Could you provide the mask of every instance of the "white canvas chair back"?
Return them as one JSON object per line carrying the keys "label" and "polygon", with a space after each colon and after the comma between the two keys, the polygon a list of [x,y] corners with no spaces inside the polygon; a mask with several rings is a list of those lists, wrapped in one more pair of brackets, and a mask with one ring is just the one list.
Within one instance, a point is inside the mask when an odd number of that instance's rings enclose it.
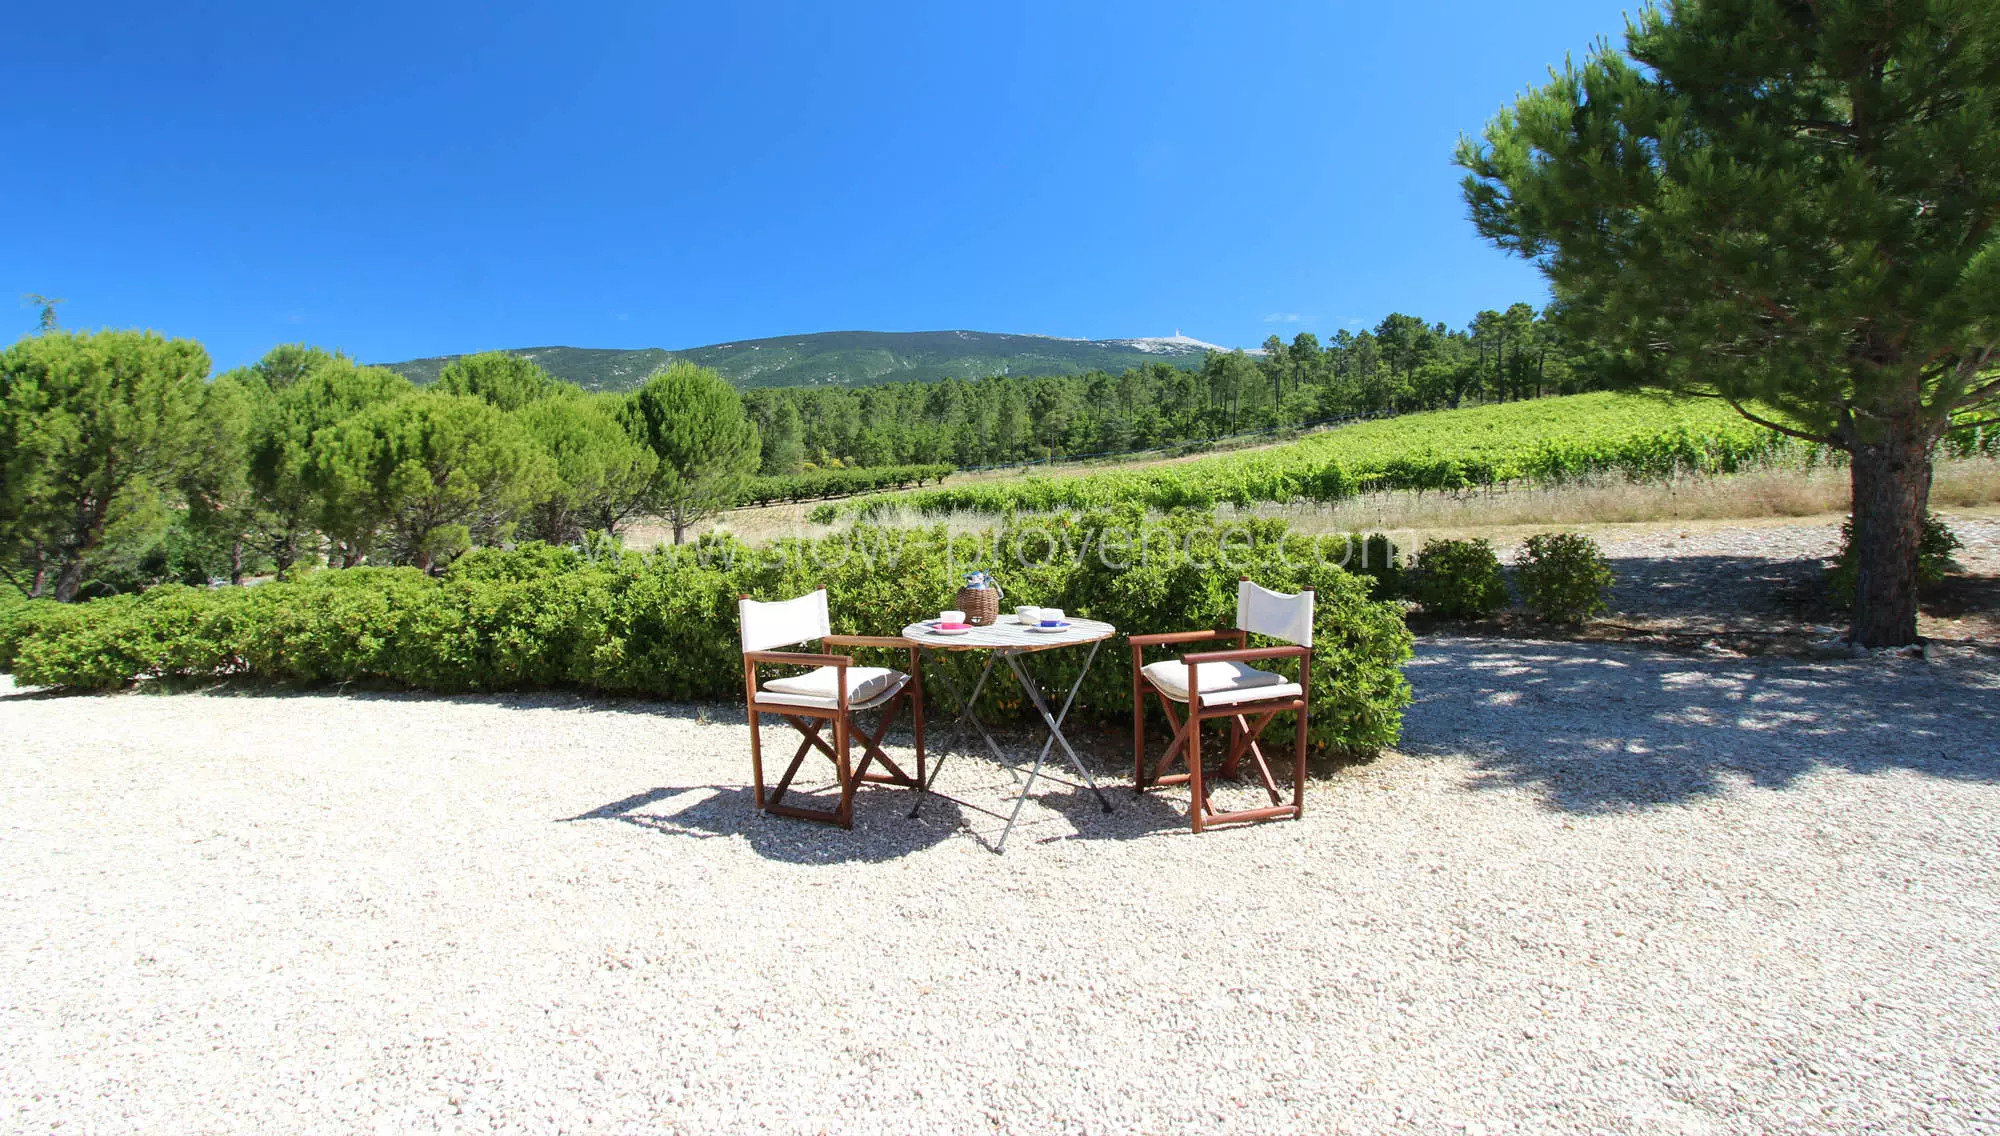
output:
{"label": "white canvas chair back", "polygon": [[740,631],[743,652],[763,651],[823,638],[831,633],[827,597],[823,588],[803,596],[786,601],[762,602],[746,599],[739,600]]}
{"label": "white canvas chair back", "polygon": [[1293,596],[1268,590],[1248,580],[1240,580],[1236,624],[1237,629],[1307,647],[1312,646],[1314,619],[1314,592],[1307,590]]}

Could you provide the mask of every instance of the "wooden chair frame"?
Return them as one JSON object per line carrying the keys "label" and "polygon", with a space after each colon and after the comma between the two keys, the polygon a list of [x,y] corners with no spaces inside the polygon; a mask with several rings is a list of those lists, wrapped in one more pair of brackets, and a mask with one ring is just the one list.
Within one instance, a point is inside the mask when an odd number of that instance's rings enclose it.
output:
{"label": "wooden chair frame", "polygon": [[[854,793],[863,782],[915,788],[925,784],[926,770],[922,676],[917,645],[899,636],[827,635],[818,640],[824,647],[874,647],[906,649],[910,657],[909,681],[879,708],[879,718],[873,734],[861,726],[850,707],[846,675],[853,656],[777,650],[743,652],[747,713],[750,728],[755,807],[767,813],[852,828]],[[827,708],[759,701],[758,667],[768,665],[835,667],[837,707]],[[840,792],[838,804],[830,809],[786,805],[783,800],[806,757],[816,749],[833,762]],[[767,792],[762,762],[760,720],[762,714],[778,715],[803,736],[777,785]],[[912,708],[916,774],[905,773],[881,748],[881,742],[905,704]],[[851,762],[851,739],[858,733],[865,751],[858,767]],[[887,772],[870,773],[870,764],[880,761]],[[820,735],[831,724],[832,744]]]}
{"label": "wooden chair frame", "polygon": [[[1133,665],[1134,781],[1136,793],[1166,785],[1189,784],[1191,794],[1190,821],[1194,834],[1214,825],[1303,817],[1311,682],[1312,648],[1301,645],[1248,648],[1248,632],[1235,627],[1213,630],[1128,636]],[[1196,678],[1199,664],[1298,658],[1300,694],[1277,699],[1249,700],[1204,707]],[[1244,754],[1251,755],[1271,806],[1225,813],[1216,809],[1207,790],[1200,737],[1202,722],[1224,718],[1231,719],[1231,738],[1218,771],[1223,778],[1236,778]],[[1156,645],[1233,641],[1236,649],[1186,654],[1188,700],[1185,720],[1176,713],[1174,701],[1142,674],[1144,649]],[[1292,802],[1285,804],[1257,738],[1278,713],[1297,711]],[[1163,755],[1149,769],[1145,754],[1145,689],[1150,686],[1174,733]],[[1184,756],[1187,772],[1167,774],[1177,756]]]}

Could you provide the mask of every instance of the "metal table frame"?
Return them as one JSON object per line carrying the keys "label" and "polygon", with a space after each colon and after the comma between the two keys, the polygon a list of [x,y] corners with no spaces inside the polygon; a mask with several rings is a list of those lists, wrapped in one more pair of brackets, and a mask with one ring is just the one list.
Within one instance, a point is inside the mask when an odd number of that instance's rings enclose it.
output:
{"label": "metal table frame", "polygon": [[[989,655],[969,693],[962,694],[945,667],[934,671],[960,710],[942,745],[930,748],[931,766],[929,777],[919,785],[909,818],[916,819],[943,766],[945,757],[969,726],[978,733],[991,755],[1022,785],[993,851],[1000,853],[1054,746],[1059,745],[1107,815],[1114,810],[1110,800],[1096,783],[1093,775],[1060,730],[1103,643],[1117,634],[1111,625],[1078,620],[1078,624],[1089,623],[1090,639],[1063,637],[1048,643],[961,642],[926,632],[922,624],[910,625],[903,634],[933,660],[943,654],[982,650]],[[1041,718],[1047,735],[1024,782],[1012,761],[975,714],[976,703],[998,662],[1004,660]],[[1069,646],[1081,646],[1087,643],[1091,650],[1058,710],[1051,710],[1050,701],[1023,661],[1028,655]]]}

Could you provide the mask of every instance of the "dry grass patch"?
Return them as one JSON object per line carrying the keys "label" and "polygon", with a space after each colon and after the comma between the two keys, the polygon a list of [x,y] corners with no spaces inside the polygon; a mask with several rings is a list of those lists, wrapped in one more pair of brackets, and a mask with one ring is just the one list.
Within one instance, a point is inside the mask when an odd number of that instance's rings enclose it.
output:
{"label": "dry grass patch", "polygon": [[[1465,494],[1397,492],[1372,493],[1334,504],[1262,505],[1246,511],[1247,515],[1280,517],[1302,532],[1419,532],[1439,536],[1480,535],[1507,529],[1783,518],[1816,518],[1848,512],[1851,488],[1845,468],[1776,469],[1725,477],[1687,478],[1668,483],[1603,482],[1568,486],[1513,486]],[[1940,463],[1931,494],[1933,509],[1962,509],[2000,504],[2000,462],[1983,459]]]}
{"label": "dry grass patch", "polygon": [[[1336,504],[1258,505],[1235,515],[1282,518],[1304,533],[1376,531],[1430,536],[1489,535],[1514,529],[1784,518],[1820,518],[1847,513],[1850,488],[1845,468],[1773,469],[1726,477],[1687,478],[1668,483],[1603,482],[1556,487],[1513,486],[1462,494],[1398,491],[1365,494]],[[690,535],[724,528],[753,546],[788,537],[819,537],[851,526],[851,519],[822,525],[807,519],[819,501],[740,509],[691,530]],[[1939,463],[1932,491],[1933,509],[1973,509],[2000,504],[2000,461],[1976,459]],[[999,527],[999,518],[985,513],[957,512],[941,516],[901,507],[873,522],[893,527],[945,524],[953,533],[977,534]],[[625,546],[640,550],[671,542],[671,528],[653,519],[641,519],[626,529]]]}

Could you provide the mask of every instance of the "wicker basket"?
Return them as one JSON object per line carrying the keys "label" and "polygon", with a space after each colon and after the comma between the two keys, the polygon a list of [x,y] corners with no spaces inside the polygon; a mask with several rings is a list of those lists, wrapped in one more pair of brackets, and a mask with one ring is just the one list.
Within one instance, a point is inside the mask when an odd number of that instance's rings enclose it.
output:
{"label": "wicker basket", "polygon": [[999,611],[1000,593],[996,588],[962,588],[957,591],[955,607],[965,613],[968,623],[975,626],[986,626],[996,623]]}

